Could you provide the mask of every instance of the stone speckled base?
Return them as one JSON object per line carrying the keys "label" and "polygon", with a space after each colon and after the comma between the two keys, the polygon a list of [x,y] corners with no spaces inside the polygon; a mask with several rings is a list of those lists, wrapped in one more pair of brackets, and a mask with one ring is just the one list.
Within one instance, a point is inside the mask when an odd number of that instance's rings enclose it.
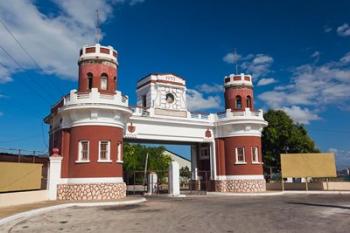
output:
{"label": "stone speckled base", "polygon": [[106,200],[121,199],[126,197],[126,183],[100,183],[98,184],[59,184],[57,188],[57,199],[60,200]]}
{"label": "stone speckled base", "polygon": [[263,179],[259,179],[257,180],[216,180],[215,183],[215,190],[218,192],[265,192],[266,190],[266,181]]}

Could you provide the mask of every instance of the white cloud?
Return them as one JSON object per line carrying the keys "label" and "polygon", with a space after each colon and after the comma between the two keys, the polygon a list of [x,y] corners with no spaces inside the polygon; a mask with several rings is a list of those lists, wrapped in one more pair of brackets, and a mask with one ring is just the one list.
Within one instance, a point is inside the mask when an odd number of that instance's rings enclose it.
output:
{"label": "white cloud", "polygon": [[196,86],[196,89],[201,92],[204,93],[210,94],[211,93],[219,93],[224,91],[224,85],[218,84],[212,83],[214,84],[207,84],[206,83]]}
{"label": "white cloud", "polygon": [[324,32],[327,33],[331,32],[333,30],[332,27],[331,27],[327,25],[325,25],[324,28]]}
{"label": "white cloud", "polygon": [[229,64],[233,64],[237,63],[237,61],[241,59],[241,55],[240,55],[236,53],[230,53],[226,54],[223,58],[223,61]]}
{"label": "white cloud", "polygon": [[204,97],[202,93],[201,93],[196,90],[191,89],[187,89],[187,97],[186,95],[187,102],[187,106],[190,112],[191,111],[195,111],[213,109],[217,109],[221,108],[221,98],[218,96],[214,96]]}
{"label": "white cloud", "polygon": [[298,106],[293,106],[289,107],[283,107],[282,110],[286,112],[294,121],[294,122],[304,124],[308,124],[311,122],[309,121],[318,120],[321,118],[318,115],[312,112],[307,108],[302,108]]}
{"label": "white cloud", "polygon": [[271,56],[263,54],[258,54],[254,55],[250,54],[251,55],[246,56],[244,60],[245,60],[241,65],[240,67],[247,73],[252,75],[255,79],[259,79],[259,78],[267,75],[271,72],[270,68],[273,62],[273,58]]}
{"label": "white cloud", "polygon": [[[297,116],[302,116],[302,111],[308,116],[304,116],[306,122],[317,120],[318,115],[316,114],[319,110],[328,106],[329,105],[334,105],[340,107],[349,104],[350,100],[350,65],[348,61],[349,52],[347,54],[337,61],[332,61],[321,65],[309,64],[302,65],[293,69],[291,78],[289,84],[277,86],[274,90],[265,92],[259,95],[258,98],[265,102],[269,107],[276,108],[288,108],[291,113],[292,109],[297,120]],[[300,117],[299,123],[303,121],[303,117]]]}
{"label": "white cloud", "polygon": [[[0,84],[7,83],[7,82],[11,82],[13,79],[11,78],[9,70],[5,67],[1,65],[1,62],[0,65]],[[1,53],[1,57],[2,57],[7,56]],[[1,61],[1,58],[0,59]]]}
{"label": "white cloud", "polygon": [[340,60],[341,63],[346,64],[350,63],[350,52],[349,52],[343,56]]}
{"label": "white cloud", "polygon": [[311,56],[311,58],[318,58],[320,56],[320,52],[319,51],[315,51]]}
{"label": "white cloud", "polygon": [[[38,63],[42,69],[41,72],[58,75],[60,78],[73,80],[77,79],[77,62],[79,50],[83,45],[94,43],[96,14],[96,9],[99,9],[100,20],[101,24],[113,16],[113,7],[119,3],[134,3],[142,1],[106,0],[77,0],[73,1],[63,0],[54,0],[59,10],[55,15],[50,15],[39,11],[34,1],[29,1],[13,0],[10,5],[5,1],[0,1],[0,11],[1,19],[7,26],[24,47]],[[1,45],[19,62],[24,69],[35,69],[37,68],[33,62],[21,49],[0,23]],[[0,61],[0,83],[5,83],[12,80],[11,75],[21,70],[9,57],[1,52]]]}
{"label": "white cloud", "polygon": [[263,86],[272,84],[278,82],[273,78],[263,78],[258,81],[257,86]]}
{"label": "white cloud", "polygon": [[337,32],[339,36],[344,36],[342,37],[350,36],[350,28],[349,24],[345,23],[337,28]]}
{"label": "white cloud", "polygon": [[229,64],[233,64],[239,62],[237,61],[241,61],[241,64],[238,64],[240,71],[244,72],[248,74],[251,74],[255,80],[265,76],[271,72],[270,68],[274,60],[271,56],[264,54],[249,54],[245,56],[239,55],[241,54],[232,53],[228,53],[223,57],[223,61]]}

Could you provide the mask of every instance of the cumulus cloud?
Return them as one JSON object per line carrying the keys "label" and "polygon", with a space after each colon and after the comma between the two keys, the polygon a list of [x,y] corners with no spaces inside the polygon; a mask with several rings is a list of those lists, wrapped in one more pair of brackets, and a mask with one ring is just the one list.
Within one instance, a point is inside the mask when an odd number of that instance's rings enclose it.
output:
{"label": "cumulus cloud", "polygon": [[[273,90],[265,92],[259,95],[258,98],[266,103],[269,107],[276,108],[286,108],[289,112],[293,111],[296,119],[303,114],[308,115],[303,117],[307,120],[302,119],[298,122],[308,122],[319,119],[317,115],[318,108],[325,107],[328,105],[334,105],[340,107],[340,104],[345,105],[349,104],[350,100],[350,75],[349,52],[340,59],[336,61],[332,61],[321,65],[309,64],[302,65],[293,69],[291,78],[288,84],[275,87]],[[304,105],[304,108],[299,107]]]}
{"label": "cumulus cloud", "polygon": [[192,89],[187,89],[187,97],[186,95],[187,103],[187,108],[191,111],[195,111],[213,109],[219,109],[221,106],[221,98],[218,96],[209,96],[207,97],[203,96],[203,94],[196,90]]}
{"label": "cumulus cloud", "polygon": [[282,110],[286,112],[294,121],[294,122],[304,124],[308,124],[311,122],[309,121],[318,120],[321,118],[319,116],[311,111],[307,108],[302,108],[298,106],[293,106],[289,107],[283,107]]}
{"label": "cumulus cloud", "polygon": [[344,24],[338,27],[337,28],[337,32],[339,36],[341,36],[345,37],[350,36],[350,28],[349,24],[345,23]]}
{"label": "cumulus cloud", "polygon": [[224,91],[224,86],[221,84],[214,84],[216,83],[208,84],[205,83],[197,86],[196,85],[196,89],[201,92],[204,93],[210,94],[213,93],[219,93]]}
{"label": "cumulus cloud", "polygon": [[[77,67],[76,62],[78,57],[79,49],[84,45],[94,43],[96,12],[98,8],[101,23],[105,22],[109,18],[113,16],[113,9],[114,5],[124,3],[135,4],[142,1],[104,0],[97,1],[93,0],[77,0],[73,1],[65,0],[55,0],[54,2],[59,10],[53,16],[40,11],[33,1],[27,1],[13,0],[10,5],[5,1],[0,1],[0,11],[1,19],[7,26],[28,52],[38,63],[43,73],[57,75],[61,78],[75,80],[77,77]],[[20,64],[21,68],[16,65],[9,57],[2,53],[0,57],[0,83],[5,83],[12,80],[11,75],[16,72],[28,69],[37,69],[37,66],[33,62],[16,43],[9,33],[5,29],[0,23],[1,44]]]}
{"label": "cumulus cloud", "polygon": [[229,53],[227,54],[223,57],[223,61],[229,64],[233,64],[237,63],[237,62],[241,57],[242,56],[236,53]]}
{"label": "cumulus cloud", "polygon": [[257,86],[264,86],[272,84],[278,82],[273,78],[263,78],[259,80],[257,84]]}
{"label": "cumulus cloud", "polygon": [[271,71],[270,72],[270,68],[273,62],[273,58],[271,56],[263,54],[258,54],[251,56],[250,54],[251,59],[247,59],[246,61],[241,64],[241,68],[247,72],[247,73],[252,74],[252,75],[255,79],[259,79],[260,77],[268,75]]}
{"label": "cumulus cloud", "polygon": [[237,61],[242,61],[239,65],[239,69],[244,72],[252,75],[255,80],[259,80],[258,79],[267,75],[271,72],[270,68],[274,60],[271,56],[264,54],[249,54],[245,56],[239,55],[241,54],[232,53],[228,53],[223,57],[223,61],[224,61],[229,64],[233,64],[239,62]]}

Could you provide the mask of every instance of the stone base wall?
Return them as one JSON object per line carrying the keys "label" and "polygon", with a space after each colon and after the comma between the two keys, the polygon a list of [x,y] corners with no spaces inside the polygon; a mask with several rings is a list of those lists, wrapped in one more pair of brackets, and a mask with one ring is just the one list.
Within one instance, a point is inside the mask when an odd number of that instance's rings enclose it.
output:
{"label": "stone base wall", "polygon": [[245,193],[252,192],[262,192],[266,191],[266,181],[263,179],[259,179],[255,180],[216,180],[215,183],[215,191],[218,192],[247,192]]}
{"label": "stone base wall", "polygon": [[109,200],[125,198],[126,196],[126,183],[100,183],[98,184],[59,184],[57,188],[57,199],[60,200]]}

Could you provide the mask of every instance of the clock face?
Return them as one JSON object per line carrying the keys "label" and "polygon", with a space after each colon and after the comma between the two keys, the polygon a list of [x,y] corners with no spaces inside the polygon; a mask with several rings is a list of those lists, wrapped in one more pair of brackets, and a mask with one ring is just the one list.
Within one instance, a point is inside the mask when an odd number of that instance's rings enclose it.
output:
{"label": "clock face", "polygon": [[167,94],[166,95],[166,101],[169,105],[170,104],[174,103],[175,98],[173,94],[169,93]]}

